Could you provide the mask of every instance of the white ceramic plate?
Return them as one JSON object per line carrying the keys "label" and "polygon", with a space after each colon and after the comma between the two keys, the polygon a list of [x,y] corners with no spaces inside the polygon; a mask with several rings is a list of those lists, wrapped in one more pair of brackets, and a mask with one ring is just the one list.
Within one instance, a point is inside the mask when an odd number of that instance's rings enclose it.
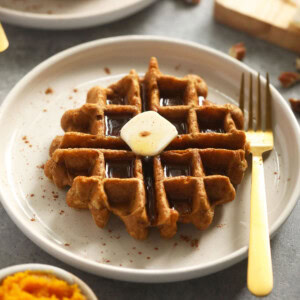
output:
{"label": "white ceramic plate", "polygon": [[83,295],[87,296],[87,300],[96,300],[98,299],[94,293],[85,282],[84,282],[75,275],[60,268],[49,265],[42,264],[38,264],[32,263],[34,264],[28,264],[16,265],[5,268],[0,270],[0,284],[7,277],[19,272],[30,271],[34,271],[43,272],[47,274],[51,274],[67,282],[72,285],[77,284]]}
{"label": "white ceramic plate", "polygon": [[[208,230],[200,232],[191,225],[180,224],[178,234],[171,240],[161,239],[157,230],[153,228],[147,241],[136,241],[128,235],[122,222],[116,217],[112,217],[106,229],[102,230],[95,225],[89,211],[78,211],[68,207],[65,202],[66,191],[57,189],[44,175],[40,167],[48,158],[48,148],[53,138],[63,133],[60,127],[60,119],[65,110],[81,106],[85,101],[86,91],[97,83],[104,86],[118,79],[132,68],[143,74],[147,68],[150,56],[157,56],[162,72],[180,76],[192,72],[201,75],[209,85],[209,99],[217,103],[233,102],[238,98],[239,84],[241,72],[255,72],[243,64],[215,50],[190,42],[157,37],[149,37],[130,36],[100,40],[77,46],[58,54],[39,65],[20,81],[9,94],[3,104],[0,114],[0,166],[0,185],[3,205],[12,219],[27,236],[43,249],[59,259],[86,271],[112,278],[131,281],[159,282],[181,280],[205,275],[227,267],[246,257],[248,243],[249,217],[250,172],[247,173],[243,182],[238,188],[237,196],[234,201],[216,209],[215,219]],[[265,160],[266,181],[270,230],[272,235],[286,219],[292,210],[299,195],[300,179],[299,172],[300,156],[299,127],[287,104],[277,91],[272,87],[274,107],[275,148]],[[198,248],[191,244],[190,238],[199,240]],[[44,94],[47,88],[53,89],[53,94]],[[111,74],[105,73],[105,68],[110,68]]]}
{"label": "white ceramic plate", "polygon": [[89,27],[108,23],[131,15],[151,4],[157,0],[70,0],[45,0],[41,1],[35,0],[20,1],[4,0],[0,0],[0,20],[9,23],[20,26],[37,28],[42,29],[72,29]]}

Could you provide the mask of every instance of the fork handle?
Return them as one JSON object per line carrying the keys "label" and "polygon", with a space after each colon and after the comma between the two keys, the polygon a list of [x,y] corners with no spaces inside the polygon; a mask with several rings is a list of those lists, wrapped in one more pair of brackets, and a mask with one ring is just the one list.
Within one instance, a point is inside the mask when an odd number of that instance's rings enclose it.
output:
{"label": "fork handle", "polygon": [[262,154],[256,155],[252,154],[252,173],[251,196],[250,221],[250,236],[249,241],[248,264],[247,284],[250,292],[257,296],[266,296],[272,291],[273,285],[273,277],[271,257],[270,246],[267,211],[266,198],[264,174]]}
{"label": "fork handle", "polygon": [[8,48],[9,44],[9,43],[4,30],[0,22],[0,52],[2,52],[6,50]]}

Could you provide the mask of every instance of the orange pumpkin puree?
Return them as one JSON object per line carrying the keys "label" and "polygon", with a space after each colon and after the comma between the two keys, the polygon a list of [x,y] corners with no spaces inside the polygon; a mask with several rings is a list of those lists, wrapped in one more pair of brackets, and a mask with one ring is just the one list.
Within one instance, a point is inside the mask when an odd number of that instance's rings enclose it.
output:
{"label": "orange pumpkin puree", "polygon": [[40,272],[26,271],[24,272],[20,272],[13,275],[9,276],[3,280],[0,286],[0,300],[61,300],[88,300],[85,296],[84,297],[76,284],[70,285],[66,282],[62,280],[57,278],[51,274]]}

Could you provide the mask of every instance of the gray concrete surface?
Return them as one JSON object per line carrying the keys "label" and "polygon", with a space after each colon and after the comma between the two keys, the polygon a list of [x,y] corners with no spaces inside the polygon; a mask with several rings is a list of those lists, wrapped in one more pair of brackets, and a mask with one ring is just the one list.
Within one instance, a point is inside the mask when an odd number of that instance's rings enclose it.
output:
{"label": "gray concrete surface", "polygon": [[[271,76],[271,81],[279,90],[286,99],[290,97],[300,97],[300,85],[287,89],[281,89],[277,80],[278,75],[284,70],[290,70],[294,68],[295,54],[237,31],[216,23],[213,19],[212,12],[212,0],[202,0],[201,6],[189,7],[183,4],[181,0],[166,0],[160,1],[143,11],[129,18],[104,26],[83,30],[55,32],[34,30],[19,28],[5,24],[6,31],[11,44],[9,50],[0,55],[0,103],[4,100],[6,95],[21,78],[35,66],[55,53],[81,43],[106,37],[133,34],[160,35],[185,39],[197,42],[217,49],[226,53],[231,45],[242,40],[247,45],[247,54],[244,62],[253,68],[263,73],[268,70]],[[10,219],[0,204],[0,268],[16,264],[34,262],[52,264],[73,272],[89,284],[101,300],[112,299],[220,299],[255,299],[247,290],[246,283],[246,274],[247,264],[246,260],[230,268],[212,275],[188,281],[165,284],[140,284],[121,282],[106,279],[89,274],[73,268],[48,255],[23,235]],[[274,291],[265,299],[300,299],[300,204],[299,201],[291,215],[271,242],[274,271]]]}

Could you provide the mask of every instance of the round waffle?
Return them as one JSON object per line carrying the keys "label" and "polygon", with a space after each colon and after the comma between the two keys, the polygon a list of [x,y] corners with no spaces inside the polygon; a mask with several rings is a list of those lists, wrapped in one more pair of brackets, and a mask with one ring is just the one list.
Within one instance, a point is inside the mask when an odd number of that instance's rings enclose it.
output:
{"label": "round waffle", "polygon": [[[67,196],[67,202],[70,207],[90,210],[98,227],[104,227],[108,221],[111,212],[123,220],[130,235],[137,239],[146,239],[150,227],[157,227],[162,237],[169,238],[177,233],[177,222],[192,223],[199,229],[204,230],[212,223],[215,206],[234,200],[235,190],[233,186],[240,183],[247,167],[245,158],[246,138],[243,128],[243,115],[239,108],[231,104],[216,105],[205,99],[207,95],[207,86],[203,79],[195,75],[189,75],[179,78],[161,73],[156,58],[151,58],[148,71],[143,78],[139,78],[138,74],[133,70],[121,80],[107,88],[95,87],[88,92],[86,103],[81,108],[67,111],[61,119],[61,125],[66,133],[53,139],[50,149],[50,158],[45,165],[45,174],[59,187],[70,186]],[[171,122],[176,127],[179,134],[160,155],[153,157],[141,157],[134,154],[120,137],[120,130],[129,119],[146,110],[154,110]]]}

